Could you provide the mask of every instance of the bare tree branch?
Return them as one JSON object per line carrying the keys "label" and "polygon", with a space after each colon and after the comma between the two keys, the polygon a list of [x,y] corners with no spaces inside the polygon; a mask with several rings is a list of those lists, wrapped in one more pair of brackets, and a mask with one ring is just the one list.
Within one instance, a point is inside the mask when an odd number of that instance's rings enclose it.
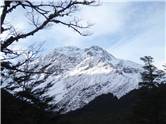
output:
{"label": "bare tree branch", "polygon": [[59,20],[52,20],[52,22],[57,23],[63,24],[64,25],[70,28],[71,28],[78,33],[83,36],[85,36],[90,35],[88,33],[86,34],[81,32],[79,29],[86,29],[90,27],[91,26],[93,25],[82,26],[77,24],[78,22],[77,21],[73,22],[68,22],[70,23],[63,22]]}
{"label": "bare tree branch", "polygon": [[[32,16],[32,23],[34,24],[35,28],[36,29],[31,30],[31,31],[19,34],[15,36],[10,36],[7,40],[3,41],[1,41],[1,51],[4,52],[5,52],[5,48],[6,49],[14,42],[27,37],[33,35],[37,32],[41,30],[48,25],[48,23],[52,22],[56,22],[57,24],[57,21],[55,21],[57,17],[62,17],[66,15],[67,16],[73,11],[75,11],[78,7],[78,5],[90,5],[96,1],[88,1],[86,0],[82,2],[74,0],[70,0],[70,1],[61,2],[61,4],[60,5],[48,4],[42,4],[44,3],[38,4],[33,4],[33,3],[29,1],[21,2],[18,3],[7,11],[7,4],[5,4],[2,15],[3,19],[2,20],[2,25],[4,22],[4,20],[8,11],[10,11],[16,7],[16,6],[21,5],[25,10],[27,6],[28,7],[35,11],[46,19],[40,24],[36,24],[35,17],[35,15]],[[79,31],[83,28],[89,28],[87,27],[79,26],[78,23],[71,23],[69,24],[65,22],[59,20],[58,23],[60,23],[71,28],[77,32],[81,35],[85,36],[88,34],[84,34]],[[44,7],[50,7],[54,9],[54,12],[46,10]],[[42,6],[43,8],[41,8]]]}

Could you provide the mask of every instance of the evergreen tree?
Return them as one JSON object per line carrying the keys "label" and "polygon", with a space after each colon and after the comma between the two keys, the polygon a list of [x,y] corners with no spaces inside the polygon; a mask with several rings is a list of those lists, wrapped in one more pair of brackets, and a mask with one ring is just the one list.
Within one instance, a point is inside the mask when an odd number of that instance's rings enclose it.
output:
{"label": "evergreen tree", "polygon": [[161,82],[162,78],[165,73],[163,71],[159,70],[152,64],[153,60],[153,58],[149,56],[146,56],[140,59],[143,60],[145,64],[143,67],[144,68],[144,72],[141,73],[142,77],[142,82],[139,83],[140,88],[138,93],[137,96],[137,100],[135,104],[133,106],[133,110],[131,118],[131,123],[134,124],[164,124],[165,122],[165,113],[162,111],[165,110],[165,107],[164,107],[166,103],[165,99],[166,99],[164,95],[163,95],[165,92],[163,87],[165,87],[165,84],[161,84]]}
{"label": "evergreen tree", "polygon": [[152,64],[153,62],[153,58],[150,56],[144,56],[146,57],[141,57],[141,59],[144,63],[145,65],[143,66],[144,70],[141,74],[142,78],[142,82],[139,83],[140,88],[141,87],[145,87],[150,88],[157,86],[158,82],[157,83],[156,78],[160,76],[160,73],[158,72],[156,67]]}

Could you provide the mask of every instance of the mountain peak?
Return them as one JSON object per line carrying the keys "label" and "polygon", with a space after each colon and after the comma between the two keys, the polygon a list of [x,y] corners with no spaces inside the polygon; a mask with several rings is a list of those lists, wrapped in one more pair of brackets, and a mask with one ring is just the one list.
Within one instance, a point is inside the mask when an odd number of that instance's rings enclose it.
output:
{"label": "mountain peak", "polygon": [[52,81],[56,83],[48,93],[52,95],[56,95],[55,102],[58,106],[57,111],[63,108],[63,111],[66,112],[77,109],[82,107],[88,103],[96,97],[102,94],[112,93],[118,97],[118,98],[122,96],[133,89],[137,88],[138,83],[140,80],[140,73],[142,68],[138,66],[133,62],[118,59],[102,48],[98,46],[91,46],[91,47],[83,49],[78,48],[74,47],[64,47],[56,49],[41,60],[39,64],[45,65],[51,62],[51,65],[47,68],[52,74],[46,82]]}
{"label": "mountain peak", "polygon": [[89,48],[87,48],[83,51],[85,51],[86,55],[92,57],[97,58],[103,61],[111,62],[112,60],[116,60],[116,58],[108,52],[102,48],[98,46],[92,46]]}
{"label": "mountain peak", "polygon": [[92,50],[101,51],[99,50],[104,51],[103,48],[100,47],[96,45],[92,46],[88,49],[94,49]]}
{"label": "mountain peak", "polygon": [[100,52],[101,53],[102,52],[106,52],[104,49],[98,46],[92,46],[88,48],[85,48],[85,51],[89,51]]}

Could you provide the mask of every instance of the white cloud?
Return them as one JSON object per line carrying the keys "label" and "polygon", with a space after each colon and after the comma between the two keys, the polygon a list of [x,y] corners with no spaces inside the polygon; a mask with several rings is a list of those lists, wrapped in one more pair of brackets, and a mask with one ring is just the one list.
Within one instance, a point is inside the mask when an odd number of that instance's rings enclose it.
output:
{"label": "white cloud", "polygon": [[125,15],[122,14],[123,11],[128,4],[119,4],[113,3],[111,4],[104,4],[100,6],[96,7],[87,7],[87,8],[82,10],[80,16],[84,20],[88,21],[95,24],[92,29],[92,30],[94,33],[93,37],[97,36],[98,35],[102,36],[103,34],[112,33],[118,31],[124,23],[124,21],[123,20]]}
{"label": "white cloud", "polygon": [[[162,64],[166,64],[166,43],[165,36],[166,34],[164,26],[165,26],[164,14],[165,14],[163,10],[161,9],[159,9],[151,8],[155,10],[150,14],[145,16],[147,17],[145,18],[143,18],[143,22],[140,21],[138,17],[137,19],[138,21],[137,26],[141,28],[135,28],[141,31],[135,32],[137,33],[131,34],[134,32],[128,32],[130,33],[126,36],[125,36],[119,41],[114,45],[109,48],[109,51],[113,54],[120,58],[132,60],[136,62],[140,62],[139,58],[144,56],[147,55],[154,57],[155,65],[162,69]],[[132,26],[132,24],[131,24],[127,26]]]}
{"label": "white cloud", "polygon": [[[165,26],[164,22],[163,7],[159,2],[152,2],[148,3],[148,1],[141,2],[137,0],[133,0],[136,2],[131,2],[131,0],[102,0],[103,4],[97,7],[82,7],[80,12],[76,13],[75,16],[79,16],[83,21],[81,22],[85,23],[85,21],[96,24],[89,29],[93,34],[93,35],[86,37],[81,36],[71,29],[60,25],[53,26],[49,28],[39,32],[33,36],[21,41],[15,45],[15,49],[20,49],[29,45],[33,42],[46,41],[45,48],[50,49],[57,47],[65,46],[69,46],[88,47],[92,45],[98,45],[99,39],[103,39],[106,41],[100,41],[103,43],[100,43],[101,47],[106,47],[113,54],[119,58],[127,59],[139,62],[139,57],[146,55],[151,55],[156,59],[156,64],[161,65],[165,60],[166,62],[166,57],[164,53],[165,48],[164,47],[166,44],[164,43],[165,39],[164,38],[164,34],[166,37],[166,33],[164,30],[164,26]],[[29,26],[21,22],[22,15],[20,10],[17,17],[18,18],[10,18],[13,22],[17,24],[20,29],[24,30]],[[116,34],[117,39],[111,35]],[[110,42],[114,40],[114,43]]]}

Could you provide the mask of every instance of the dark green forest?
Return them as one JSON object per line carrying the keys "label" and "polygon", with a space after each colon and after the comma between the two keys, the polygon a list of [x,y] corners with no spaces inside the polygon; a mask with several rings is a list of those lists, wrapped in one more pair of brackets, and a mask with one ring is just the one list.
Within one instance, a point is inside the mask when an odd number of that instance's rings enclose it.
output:
{"label": "dark green forest", "polygon": [[98,97],[83,108],[63,115],[58,115],[54,113],[47,113],[38,109],[31,105],[23,102],[4,90],[2,90],[2,124],[43,124],[47,123],[52,124],[141,124],[166,124],[166,85],[162,84],[157,88],[150,89],[143,88],[136,90],[130,92],[118,100],[116,97],[111,94],[102,95]]}
{"label": "dark green forest", "polygon": [[2,99],[2,123],[5,124],[43,124],[47,123],[52,124],[166,124],[166,85],[164,76],[165,72],[157,69],[153,64],[153,58],[149,56],[146,56],[140,59],[144,61],[144,71],[141,73],[142,81],[139,83],[138,88],[131,91],[119,99],[112,94],[106,94],[99,96],[89,103],[82,108],[65,114],[60,114],[51,110],[47,110],[37,106],[37,105],[26,101],[17,96],[10,93],[5,89],[1,89]]}

